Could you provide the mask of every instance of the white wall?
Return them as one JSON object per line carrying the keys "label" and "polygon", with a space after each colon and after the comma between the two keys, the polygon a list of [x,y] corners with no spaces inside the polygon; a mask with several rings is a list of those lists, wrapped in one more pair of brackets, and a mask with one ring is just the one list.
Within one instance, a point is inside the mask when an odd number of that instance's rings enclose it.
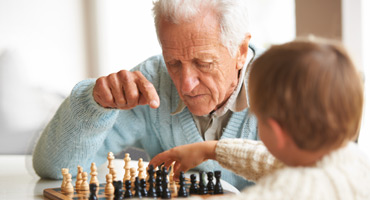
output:
{"label": "white wall", "polygon": [[63,99],[77,82],[84,78],[85,60],[81,1],[77,0],[0,0],[0,138],[0,153],[17,153],[21,154],[32,151],[34,141],[38,134],[53,114]]}

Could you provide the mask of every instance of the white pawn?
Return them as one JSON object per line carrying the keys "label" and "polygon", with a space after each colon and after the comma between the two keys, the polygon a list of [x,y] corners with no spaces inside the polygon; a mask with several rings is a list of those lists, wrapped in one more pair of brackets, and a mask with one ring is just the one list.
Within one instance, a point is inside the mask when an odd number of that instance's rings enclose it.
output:
{"label": "white pawn", "polygon": [[88,175],[87,172],[83,172],[82,174],[82,178],[83,180],[80,187],[80,191],[83,192],[89,191],[89,185],[87,179],[88,179]]}
{"label": "white pawn", "polygon": [[62,168],[61,171],[63,178],[61,188],[61,192],[64,192],[65,191],[66,183],[66,175],[69,173],[69,169],[67,168]]}
{"label": "white pawn", "polygon": [[144,179],[145,179],[145,176],[144,172],[145,170],[143,160],[141,157],[138,162],[138,169],[139,173],[138,174],[139,180]]}
{"label": "white pawn", "polygon": [[132,187],[133,189],[134,187],[134,185],[136,177],[136,170],[133,166],[132,168],[130,168],[131,181]]}
{"label": "white pawn", "polygon": [[74,193],[74,189],[72,183],[72,176],[69,172],[66,176],[66,183],[65,187],[64,192],[69,194]]}
{"label": "white pawn", "polygon": [[80,188],[81,185],[83,181],[82,176],[83,171],[83,167],[78,165],[77,169],[78,173],[77,171],[76,184],[76,191],[79,192]]}
{"label": "white pawn", "polygon": [[130,155],[131,154],[127,153],[125,155],[124,161],[125,163],[124,168],[125,172],[123,180],[123,182],[124,184],[126,180],[130,180],[130,162],[131,160]]}
{"label": "white pawn", "polygon": [[91,177],[90,184],[93,183],[94,183],[98,186],[96,187],[99,187],[99,182],[97,178],[98,173],[97,172],[97,168],[94,162],[91,163],[91,169],[90,167],[91,171],[90,173]]}
{"label": "white pawn", "polygon": [[112,183],[113,182],[112,177],[112,175],[111,174],[107,174],[106,177],[106,181],[105,194],[109,195],[113,195],[114,193],[114,187]]}

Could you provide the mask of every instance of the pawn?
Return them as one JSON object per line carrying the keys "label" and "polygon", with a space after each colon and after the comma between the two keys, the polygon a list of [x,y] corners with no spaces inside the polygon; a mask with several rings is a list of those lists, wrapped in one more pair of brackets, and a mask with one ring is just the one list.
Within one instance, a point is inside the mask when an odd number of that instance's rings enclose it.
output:
{"label": "pawn", "polygon": [[89,200],[98,200],[97,196],[96,195],[97,189],[97,185],[94,183],[90,183],[89,187],[90,189],[90,193]]}
{"label": "pawn", "polygon": [[196,181],[196,175],[194,174],[192,174],[190,175],[191,183],[189,191],[190,194],[198,194],[198,187]]}
{"label": "pawn", "polygon": [[148,193],[146,187],[146,182],[144,178],[140,180],[141,192],[143,197],[147,197],[148,195]]}
{"label": "pawn", "polygon": [[178,193],[178,197],[188,197],[188,195],[187,191],[185,187],[185,176],[183,171],[180,172],[180,178],[179,176],[180,181],[179,185],[180,183],[180,185]]}
{"label": "pawn", "polygon": [[89,191],[89,185],[87,181],[88,177],[88,176],[87,172],[83,172],[82,175],[82,180],[83,180],[80,186],[80,192],[85,192]]}
{"label": "pawn", "polygon": [[208,192],[209,194],[213,194],[214,190],[213,176],[213,172],[208,172],[207,175],[208,182],[207,185]]}
{"label": "pawn", "polygon": [[105,193],[107,195],[113,195],[114,193],[114,187],[112,181],[113,183],[112,176],[111,174],[107,174],[106,176],[106,180]]}
{"label": "pawn", "polygon": [[65,187],[64,192],[68,194],[74,193],[74,189],[72,183],[72,176],[69,172],[66,176],[66,183]]}
{"label": "pawn", "polygon": [[135,186],[134,190],[135,188],[135,193],[134,197],[138,198],[142,198],[142,195],[141,190],[142,190],[140,182],[139,177],[135,177],[135,181],[134,186]]}
{"label": "pawn", "polygon": [[131,169],[130,167],[130,173],[132,186],[134,186],[136,175],[136,170],[133,166]]}
{"label": "pawn", "polygon": [[76,191],[78,192],[80,191],[80,187],[83,181],[82,177],[83,169],[81,166],[76,167],[79,169],[77,169],[78,173],[77,171],[76,184]]}
{"label": "pawn", "polygon": [[122,190],[123,185],[122,181],[113,181],[114,189],[114,200],[122,200],[123,198],[123,188]]}
{"label": "pawn", "polygon": [[215,171],[214,174],[216,179],[216,183],[214,189],[214,194],[223,194],[224,192],[223,193],[223,188],[221,184],[220,177],[221,179],[221,171]]}
{"label": "pawn", "polygon": [[125,191],[124,198],[132,198],[131,186],[131,182],[130,180],[126,180],[125,183]]}

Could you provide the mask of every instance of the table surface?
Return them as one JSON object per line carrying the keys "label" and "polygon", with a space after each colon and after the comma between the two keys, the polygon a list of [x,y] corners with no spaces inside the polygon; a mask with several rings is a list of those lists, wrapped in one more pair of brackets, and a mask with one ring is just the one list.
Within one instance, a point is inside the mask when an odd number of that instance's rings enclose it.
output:
{"label": "table surface", "polygon": [[[29,155],[0,155],[0,199],[5,199],[9,200],[18,199],[44,199],[43,194],[43,190],[47,188],[53,188],[60,187],[62,182],[61,180],[54,180],[40,179],[36,174],[33,169],[32,164],[32,157]],[[115,159],[113,162],[115,169],[117,173],[117,179],[123,178],[124,172],[123,168],[124,164],[124,161],[120,159]],[[98,168],[98,180],[103,183],[105,180],[105,175],[108,173],[107,162]],[[221,180],[224,189],[226,189],[235,193],[240,193],[237,189],[225,181]],[[137,166],[137,161],[131,160],[131,166]],[[191,173],[187,173],[187,177],[188,175]],[[76,181],[73,179],[73,183]]]}

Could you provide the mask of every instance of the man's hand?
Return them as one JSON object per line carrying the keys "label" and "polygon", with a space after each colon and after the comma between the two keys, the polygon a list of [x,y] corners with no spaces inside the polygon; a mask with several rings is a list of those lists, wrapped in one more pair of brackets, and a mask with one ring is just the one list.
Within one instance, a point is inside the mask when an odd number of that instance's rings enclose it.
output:
{"label": "man's hand", "polygon": [[139,105],[144,105],[148,104],[152,108],[158,108],[160,104],[159,101],[159,97],[153,85],[144,77],[140,71],[136,71],[132,72],[125,70],[118,71],[120,72],[110,74],[110,75],[101,77],[97,79],[93,91],[93,96],[96,102],[102,106],[106,108],[131,109]]}
{"label": "man's hand", "polygon": [[216,156],[215,152],[217,141],[204,141],[206,142],[201,142],[190,144],[175,147],[171,149],[161,153],[156,156],[150,161],[149,165],[153,165],[154,167],[158,166],[162,164],[168,168],[175,160],[174,170],[175,178],[178,178],[181,171],[185,172],[197,166],[203,162],[209,159],[213,159],[214,160]]}

